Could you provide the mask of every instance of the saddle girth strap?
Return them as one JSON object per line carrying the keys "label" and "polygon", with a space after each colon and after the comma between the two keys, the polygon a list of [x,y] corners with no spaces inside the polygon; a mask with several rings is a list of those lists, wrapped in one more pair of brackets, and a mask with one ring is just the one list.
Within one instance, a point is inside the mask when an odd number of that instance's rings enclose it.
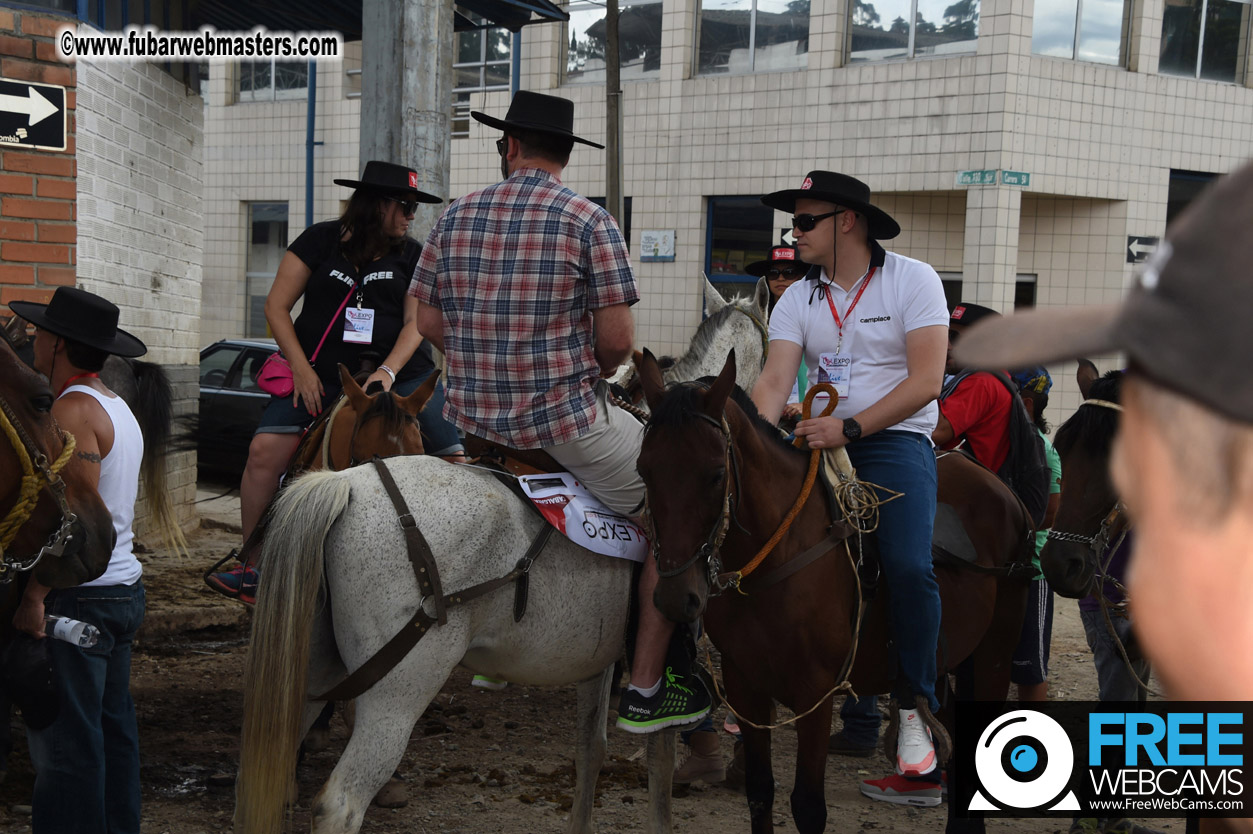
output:
{"label": "saddle girth strap", "polygon": [[375,458],[373,462],[384,486],[397,510],[402,527],[405,531],[408,554],[423,595],[434,596],[437,618],[427,614],[420,605],[408,622],[368,660],[325,693],[310,697],[311,701],[341,701],[353,699],[365,692],[385,676],[405,657],[432,626],[445,622],[446,608],[468,602],[519,580],[519,586],[515,600],[515,622],[525,613],[527,594],[525,584],[530,568],[552,534],[553,527],[545,522],[524,555],[509,573],[446,596],[436,590],[440,588],[439,576],[430,548],[416,525],[404,499],[382,460]]}
{"label": "saddle girth strap", "polygon": [[770,571],[752,584],[755,591],[760,591],[788,578],[814,562],[834,549],[846,538],[832,531],[819,542],[794,558]]}

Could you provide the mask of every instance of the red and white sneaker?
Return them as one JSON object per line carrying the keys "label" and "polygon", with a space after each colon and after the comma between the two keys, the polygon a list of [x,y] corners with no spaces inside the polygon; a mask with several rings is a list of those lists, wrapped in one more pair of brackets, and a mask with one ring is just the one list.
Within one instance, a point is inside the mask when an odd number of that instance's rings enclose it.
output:
{"label": "red and white sneaker", "polygon": [[898,775],[914,777],[930,773],[936,766],[936,755],[931,732],[917,711],[900,709],[899,714],[896,766]]}
{"label": "red and white sneaker", "polygon": [[934,807],[941,804],[941,785],[935,782],[912,780],[900,775],[892,775],[882,779],[861,781],[860,792],[870,798],[895,804],[922,807]]}

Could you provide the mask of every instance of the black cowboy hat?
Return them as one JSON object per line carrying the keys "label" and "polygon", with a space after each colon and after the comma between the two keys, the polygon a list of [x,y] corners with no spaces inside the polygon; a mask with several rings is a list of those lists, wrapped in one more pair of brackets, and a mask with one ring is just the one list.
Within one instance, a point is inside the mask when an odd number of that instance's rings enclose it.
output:
{"label": "black cowboy hat", "polygon": [[411,168],[388,162],[373,160],[367,162],[361,180],[335,179],[334,183],[342,186],[387,194],[414,194],[417,201],[423,203],[442,203],[442,199],[417,189],[418,172]]}
{"label": "black cowboy hat", "polygon": [[577,136],[572,131],[574,120],[574,104],[571,100],[528,91],[520,90],[515,95],[503,120],[492,117],[478,111],[472,111],[471,115],[481,123],[506,132],[511,129],[540,132],[562,137],[600,149],[605,146]]}
{"label": "black cowboy hat", "polygon": [[119,308],[111,302],[97,295],[75,287],[63,286],[58,288],[48,304],[18,301],[10,302],[9,307],[14,313],[44,330],[113,355],[130,358],[144,355],[148,350],[141,340],[118,327]]}
{"label": "black cowboy hat", "polygon": [[764,277],[769,270],[795,266],[803,275],[809,268],[809,264],[802,262],[795,246],[772,246],[767,259],[751,263],[745,267],[745,273],[755,277]]}
{"label": "black cowboy hat", "polygon": [[883,210],[871,204],[871,191],[866,184],[851,176],[827,171],[810,171],[799,188],[774,192],[761,198],[763,205],[794,214],[797,199],[806,198],[829,202],[854,210],[867,218],[870,237],[877,240],[891,239],[899,235],[901,230],[899,224]]}

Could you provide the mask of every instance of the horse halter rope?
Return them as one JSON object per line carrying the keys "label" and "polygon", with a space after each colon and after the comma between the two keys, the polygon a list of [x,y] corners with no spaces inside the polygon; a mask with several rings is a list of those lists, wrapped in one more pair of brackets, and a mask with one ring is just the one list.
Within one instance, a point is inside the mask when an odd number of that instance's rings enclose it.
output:
{"label": "horse halter rope", "polygon": [[[0,426],[20,461],[23,473],[18,498],[4,519],[0,521],[0,585],[12,582],[14,572],[30,571],[46,555],[60,557],[73,539],[72,529],[78,517],[71,511],[65,494],[66,486],[59,474],[68,462],[76,447],[74,436],[56,427],[63,443],[62,452],[51,465],[26,432],[7,400],[0,396]],[[46,488],[51,491],[60,511],[60,525],[49,538],[48,542],[29,558],[23,561],[6,552],[22,527],[30,520],[38,503],[40,493]]]}

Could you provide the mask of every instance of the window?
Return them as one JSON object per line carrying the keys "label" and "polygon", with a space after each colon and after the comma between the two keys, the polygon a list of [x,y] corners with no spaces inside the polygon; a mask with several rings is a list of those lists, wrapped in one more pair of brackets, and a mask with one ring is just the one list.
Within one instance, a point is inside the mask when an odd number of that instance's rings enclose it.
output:
{"label": "window", "polygon": [[271,59],[267,61],[251,62],[240,62],[237,75],[237,101],[244,102],[302,98],[307,96],[308,80],[308,62],[293,63],[276,61]]}
{"label": "window", "polygon": [[1213,173],[1171,169],[1169,179],[1167,213],[1166,220],[1167,226],[1213,181],[1219,176]]}
{"label": "window", "polygon": [[758,196],[744,197],[708,197],[706,275],[727,298],[737,295],[751,295],[758,279],[750,276],[744,271],[747,264],[766,259],[770,248],[775,245],[774,210],[762,204]]}
{"label": "window", "polygon": [[1243,76],[1244,57],[1248,52],[1249,24],[1252,0],[1166,0],[1163,16],[1159,69],[1161,73],[1234,83]]}
{"label": "window", "polygon": [[880,0],[873,2],[850,0],[851,36],[850,62],[860,62],[972,53],[976,50],[980,7],[980,0]]}
{"label": "window", "polygon": [[[454,87],[452,109],[452,136],[462,138],[469,135],[470,92],[510,89],[512,35],[505,29],[496,27],[456,32],[456,50],[454,66]],[[478,25],[486,24],[485,18],[462,11]]]}
{"label": "window", "polygon": [[810,0],[702,0],[701,6],[697,73],[702,74],[763,72],[797,69],[807,67]]}
{"label": "window", "polygon": [[265,299],[272,285],[280,262],[286,250],[288,231],[288,205],[284,203],[258,203],[247,203],[248,210],[249,232],[246,262],[245,334],[249,337],[268,337],[264,308]]}
{"label": "window", "polygon": [[1130,5],[1129,0],[1036,0],[1032,36],[1032,50],[1035,54],[1115,65],[1122,65]]}
{"label": "window", "polygon": [[[619,60],[622,81],[653,79],[660,76],[661,55],[662,7],[660,0],[619,0]],[[605,10],[603,4],[573,2],[567,7],[570,17],[567,27],[567,51],[566,82],[605,82]]]}
{"label": "window", "polygon": [[[1015,310],[1035,307],[1037,295],[1037,276],[1033,274],[1018,274],[1016,278],[1014,300],[1014,306]],[[939,272],[950,314],[958,304],[962,303],[963,282],[962,273]]]}

